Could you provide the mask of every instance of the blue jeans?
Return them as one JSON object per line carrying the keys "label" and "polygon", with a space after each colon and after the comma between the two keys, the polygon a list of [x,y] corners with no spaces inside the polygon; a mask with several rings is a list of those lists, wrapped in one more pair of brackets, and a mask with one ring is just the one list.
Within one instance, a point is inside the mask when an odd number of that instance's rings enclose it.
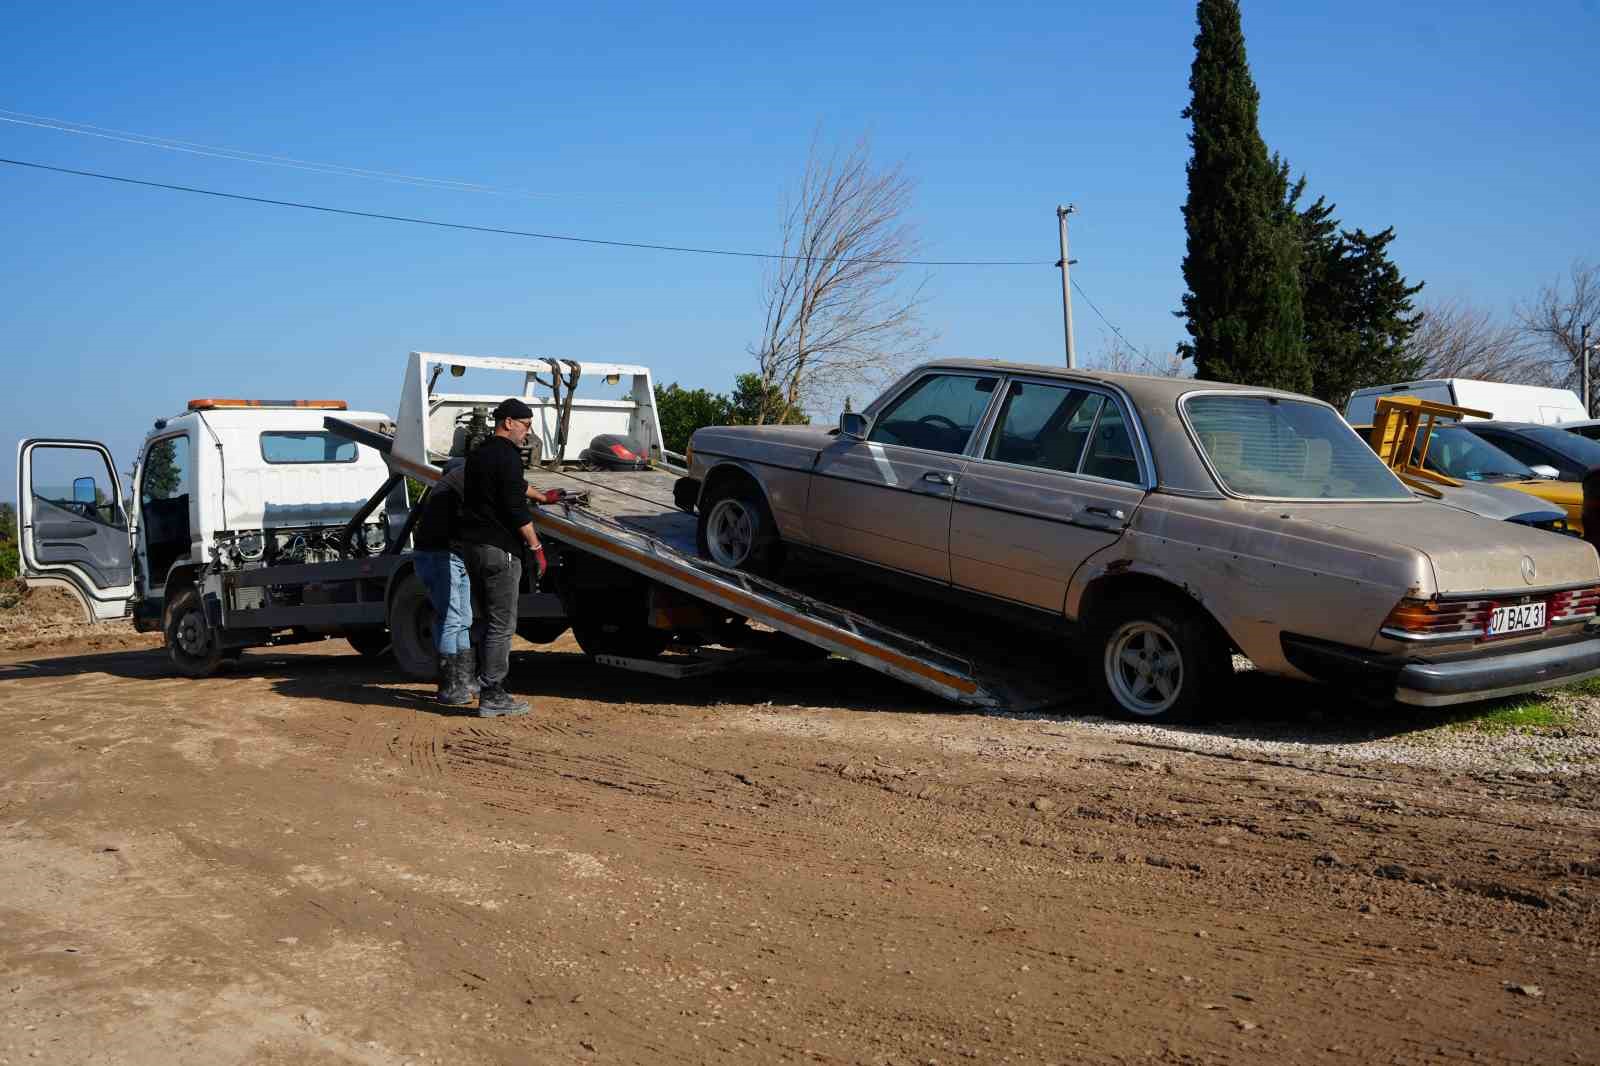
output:
{"label": "blue jeans", "polygon": [[449,551],[423,551],[414,553],[416,570],[426,589],[435,611],[435,644],[439,655],[454,655],[471,649],[469,630],[473,621],[470,583],[465,563],[460,557]]}

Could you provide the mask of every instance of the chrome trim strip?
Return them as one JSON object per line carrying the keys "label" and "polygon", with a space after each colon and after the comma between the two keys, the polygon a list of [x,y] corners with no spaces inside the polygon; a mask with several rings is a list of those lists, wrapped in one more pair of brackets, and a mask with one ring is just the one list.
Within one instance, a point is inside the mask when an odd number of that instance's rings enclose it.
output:
{"label": "chrome trim strip", "polygon": [[1384,626],[1379,632],[1383,637],[1409,643],[1437,643],[1447,641],[1483,640],[1484,634],[1481,628],[1445,633],[1419,634]]}

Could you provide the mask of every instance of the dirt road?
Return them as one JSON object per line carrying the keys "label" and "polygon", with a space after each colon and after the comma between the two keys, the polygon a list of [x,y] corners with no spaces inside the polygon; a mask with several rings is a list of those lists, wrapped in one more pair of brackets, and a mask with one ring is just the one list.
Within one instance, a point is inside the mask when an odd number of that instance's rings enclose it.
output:
{"label": "dirt road", "polygon": [[420,688],[350,654],[342,642],[247,655],[236,673],[202,682],[171,677],[160,652],[134,638],[124,647],[59,646],[0,655],[0,1063],[619,1063],[1582,1062],[1600,1059],[1596,969],[1600,933],[1600,786],[1595,779],[1429,770],[1326,758],[1219,757],[1129,741],[1088,721],[961,714],[841,662],[782,676],[666,684],[597,670],[566,646],[516,655],[516,688],[538,699],[536,716],[488,722],[436,714]]}

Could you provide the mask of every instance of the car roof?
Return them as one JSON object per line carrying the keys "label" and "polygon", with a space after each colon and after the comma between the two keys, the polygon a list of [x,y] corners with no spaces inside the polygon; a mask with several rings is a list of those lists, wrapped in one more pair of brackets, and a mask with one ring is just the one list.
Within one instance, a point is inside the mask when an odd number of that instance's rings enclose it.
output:
{"label": "car roof", "polygon": [[1519,421],[1493,420],[1473,420],[1461,423],[1468,428],[1496,428],[1514,431],[1528,429],[1563,428],[1563,426]]}
{"label": "car roof", "polygon": [[1132,374],[1058,366],[979,359],[941,359],[918,365],[875,402],[874,406],[915,377],[931,370],[978,370],[1100,384],[1122,391],[1135,405],[1155,467],[1154,479],[1161,488],[1188,494],[1220,496],[1219,486],[1206,468],[1184,424],[1179,409],[1179,400],[1192,393],[1223,392],[1272,396],[1330,407],[1311,397],[1280,390],[1164,376]]}

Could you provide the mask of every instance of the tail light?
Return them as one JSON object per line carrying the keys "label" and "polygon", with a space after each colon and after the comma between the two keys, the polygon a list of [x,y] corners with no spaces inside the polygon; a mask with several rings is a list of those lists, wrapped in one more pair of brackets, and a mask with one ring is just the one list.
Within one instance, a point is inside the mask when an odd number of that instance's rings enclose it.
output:
{"label": "tail light", "polygon": [[1407,598],[1402,600],[1390,613],[1383,623],[1382,631],[1385,635],[1404,640],[1439,640],[1477,637],[1485,634],[1494,603],[1490,600],[1438,601]]}
{"label": "tail light", "polygon": [[1551,596],[1549,602],[1549,619],[1551,624],[1589,619],[1600,613],[1600,586],[1585,588],[1557,593]]}
{"label": "tail light", "polygon": [[629,449],[618,443],[613,442],[609,445],[609,449],[612,454],[619,459],[630,461],[637,460],[638,456]]}

